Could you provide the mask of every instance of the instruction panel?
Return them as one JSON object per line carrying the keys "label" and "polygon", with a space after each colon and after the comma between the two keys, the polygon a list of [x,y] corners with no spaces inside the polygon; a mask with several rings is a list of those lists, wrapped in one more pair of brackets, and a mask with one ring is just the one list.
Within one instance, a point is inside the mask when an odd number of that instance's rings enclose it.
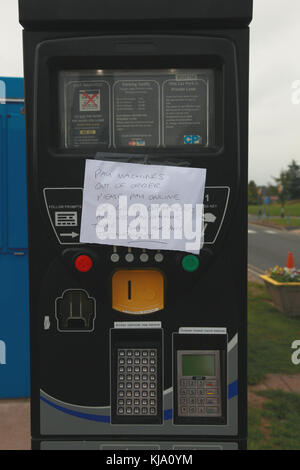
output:
{"label": "instruction panel", "polygon": [[126,148],[184,148],[190,150],[196,147],[208,147],[213,145],[214,95],[214,74],[212,70],[201,69],[195,70],[171,69],[169,70],[151,70],[115,71],[108,70],[86,71],[65,71],[60,73],[60,111],[61,143],[64,148],[99,148],[104,150]]}

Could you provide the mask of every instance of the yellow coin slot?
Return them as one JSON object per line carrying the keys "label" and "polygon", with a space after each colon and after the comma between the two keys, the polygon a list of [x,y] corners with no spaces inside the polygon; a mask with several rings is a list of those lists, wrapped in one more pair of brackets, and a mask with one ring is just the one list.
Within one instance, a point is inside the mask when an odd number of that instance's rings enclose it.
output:
{"label": "yellow coin slot", "polygon": [[112,308],[123,313],[134,314],[149,314],[164,309],[164,280],[163,275],[160,271],[154,270],[119,270],[114,273],[112,280]]}

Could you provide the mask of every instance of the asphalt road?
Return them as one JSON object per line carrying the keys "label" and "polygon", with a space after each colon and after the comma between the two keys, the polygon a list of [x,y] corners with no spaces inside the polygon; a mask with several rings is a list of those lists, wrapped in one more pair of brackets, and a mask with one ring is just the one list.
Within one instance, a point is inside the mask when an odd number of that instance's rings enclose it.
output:
{"label": "asphalt road", "polygon": [[293,252],[296,268],[300,268],[300,234],[297,235],[290,232],[278,230],[272,228],[259,226],[249,223],[248,234],[248,262],[251,268],[259,272],[263,272],[267,269],[276,265],[285,266],[287,257],[289,251]]}

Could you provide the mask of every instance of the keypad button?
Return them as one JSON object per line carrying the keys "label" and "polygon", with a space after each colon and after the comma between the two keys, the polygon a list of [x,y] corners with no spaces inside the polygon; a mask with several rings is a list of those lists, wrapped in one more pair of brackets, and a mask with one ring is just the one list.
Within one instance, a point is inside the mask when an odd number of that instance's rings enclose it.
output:
{"label": "keypad button", "polygon": [[128,390],[127,392],[126,390],[126,397],[132,397],[132,391]]}
{"label": "keypad button", "polygon": [[186,405],[187,403],[187,399],[185,398],[180,398],[180,404],[182,405]]}
{"label": "keypad button", "polygon": [[132,414],[132,408],[126,408],[126,414]]}
{"label": "keypad button", "polygon": [[207,407],[206,410],[207,414],[218,414],[219,412],[219,408],[217,407]]}
{"label": "keypad button", "polygon": [[124,405],[124,399],[119,399],[118,401],[118,405]]}
{"label": "keypad button", "polygon": [[132,400],[131,399],[127,399],[126,401],[126,405],[132,405]]}
{"label": "keypad button", "polygon": [[202,415],[205,414],[205,408],[203,407],[198,407],[197,409],[197,413],[198,415]]}
{"label": "keypad button", "polygon": [[148,391],[143,391],[142,393],[142,397],[147,397],[148,395]]}
{"label": "keypad button", "polygon": [[135,414],[139,414],[140,412],[140,408],[134,408],[134,412]]}
{"label": "keypad button", "polygon": [[123,350],[119,350],[119,356],[123,357],[124,355],[125,357],[125,351]]}
{"label": "keypad button", "polygon": [[183,414],[187,414],[188,412],[188,408],[184,406],[185,407],[181,407],[181,413]]}
{"label": "keypad button", "polygon": [[127,350],[127,356],[130,357],[133,355],[133,351],[131,350]]}
{"label": "keypad button", "polygon": [[189,409],[189,413],[192,414],[196,414],[196,407],[190,407]]}
{"label": "keypad button", "polygon": [[216,396],[217,394],[217,389],[211,389],[209,388],[205,390],[206,395],[209,396]]}
{"label": "keypad button", "polygon": [[215,387],[217,386],[217,382],[215,380],[211,380],[209,381],[205,381],[205,387],[209,388],[210,387]]}
{"label": "keypad button", "polygon": [[124,409],[125,408],[122,407],[118,408],[118,414],[124,414]]}
{"label": "keypad button", "polygon": [[220,401],[216,398],[207,398],[206,400],[206,404],[209,405],[217,405],[219,402]]}

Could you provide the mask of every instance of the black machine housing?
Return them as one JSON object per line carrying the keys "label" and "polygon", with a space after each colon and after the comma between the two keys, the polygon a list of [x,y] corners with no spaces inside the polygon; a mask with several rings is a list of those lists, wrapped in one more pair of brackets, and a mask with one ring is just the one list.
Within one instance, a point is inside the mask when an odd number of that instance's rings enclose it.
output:
{"label": "black machine housing", "polygon": [[[29,219],[31,340],[31,403],[33,448],[119,448],[139,445],[143,448],[174,448],[191,444],[193,448],[245,448],[247,433],[247,231],[249,24],[252,18],[252,0],[172,0],[154,0],[150,2],[111,0],[20,0],[20,21],[24,28],[24,48],[27,136]],[[165,284],[164,310],[146,315],[129,316],[112,308],[111,289],[112,275],[118,269],[127,268],[126,248],[119,248],[120,261],[116,264],[111,262],[112,246],[79,244],[71,235],[65,244],[54,225],[52,206],[73,207],[80,221],[85,159],[94,158],[98,152],[113,153],[113,160],[154,165],[180,165],[207,169],[206,192],[206,211],[215,211],[216,225],[208,231],[204,246],[199,255],[199,270],[187,273],[181,266],[184,253],[165,252],[163,261],[158,265],[151,250],[146,268],[154,268],[163,273]],[[96,69],[126,71],[178,69],[209,69],[214,73],[212,136],[212,145],[202,147],[115,149],[102,146],[71,148],[62,145],[61,138],[59,72]],[[156,347],[160,348],[161,389],[161,419],[139,425],[139,421],[122,428],[116,419],[111,421],[103,410],[111,405],[111,336],[116,324],[133,321],[157,323]],[[175,393],[173,336],[189,328],[194,328],[193,349],[219,349],[222,353],[222,417],[175,421],[176,408],[167,401]],[[70,290],[74,293],[73,301],[84,305],[84,316],[70,320],[64,302]],[[87,253],[93,260],[93,268],[87,273],[77,272],[73,259]],[[129,268],[145,269],[139,257],[142,250],[132,249],[136,261]],[[221,336],[216,332],[223,328]]]}

